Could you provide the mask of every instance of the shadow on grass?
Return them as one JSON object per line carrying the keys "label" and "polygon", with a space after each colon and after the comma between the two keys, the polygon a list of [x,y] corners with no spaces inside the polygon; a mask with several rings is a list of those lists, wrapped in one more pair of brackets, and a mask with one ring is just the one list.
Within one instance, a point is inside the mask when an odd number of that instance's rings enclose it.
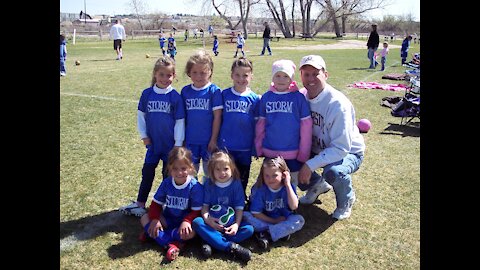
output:
{"label": "shadow on grass", "polygon": [[346,70],[368,70],[375,71],[375,69],[363,68],[350,68]]}
{"label": "shadow on grass", "polygon": [[389,126],[385,129],[379,134],[392,135],[399,135],[403,137],[420,137],[420,122],[414,122],[412,121],[405,125],[402,125],[393,123],[389,123]]}
{"label": "shadow on grass", "polygon": [[[165,254],[166,250],[151,239],[141,243],[139,239],[142,230],[138,217],[126,216],[115,210],[97,215],[60,223],[60,247],[61,251],[72,247],[82,241],[93,240],[106,234],[110,233],[123,234],[120,243],[111,245],[107,250],[109,257],[113,259],[125,258],[141,252],[154,249],[161,255],[161,264],[168,264]],[[293,235],[289,241],[280,240],[271,244],[271,249],[280,246],[299,247],[318,236],[330,227],[334,222],[330,215],[318,206],[319,201],[317,199],[316,204],[299,206],[297,213],[302,215],[306,221],[304,227]],[[195,258],[199,260],[207,260],[218,259],[230,262],[235,262],[242,266],[247,265],[230,253],[214,250],[212,256],[208,258],[204,257],[201,251],[203,241],[198,236],[188,242],[178,256],[185,257]],[[240,244],[255,253],[260,254],[270,251],[259,248],[253,236]]]}
{"label": "shadow on grass", "polygon": [[[142,232],[142,228],[138,218],[133,216],[126,216],[115,210],[97,215],[60,223],[60,247],[61,251],[71,248],[83,241],[93,240],[106,234],[110,233],[123,234],[120,243],[111,245],[107,250],[109,257],[113,259],[125,258],[147,250],[156,250],[161,257],[161,264],[166,264],[170,263],[165,256],[166,250],[155,242],[154,240],[150,239],[145,242],[140,242],[139,237]],[[179,256],[194,257],[200,260],[205,260],[201,252],[202,241],[198,236],[188,242],[182,250]],[[241,265],[245,264],[237,259],[230,254],[223,252],[215,251],[210,259],[221,259],[227,261],[237,262]]]}
{"label": "shadow on grass", "polygon": [[320,208],[321,202],[317,199],[314,204],[310,205],[301,205],[300,203],[297,213],[303,216],[305,224],[301,230],[293,234],[290,240],[286,242],[279,240],[275,244],[283,245],[287,245],[290,247],[299,247],[312,240],[316,237],[321,234],[334,224],[335,220],[324,210]]}
{"label": "shadow on grass", "polygon": [[[142,230],[138,217],[126,216],[115,210],[97,215],[60,223],[60,249],[66,249],[76,244],[81,241],[85,241],[94,239],[108,233],[122,233],[122,241],[120,244],[112,245],[108,250],[109,256],[113,259],[121,258],[130,256],[142,251],[148,250],[155,246],[154,243],[150,245],[140,242],[138,238]],[[158,250],[162,250],[159,246]]]}
{"label": "shadow on grass", "polygon": [[95,62],[100,61],[110,61],[114,62],[112,61],[118,61],[114,58],[110,58],[106,59],[99,59],[85,60],[86,61],[91,61]]}

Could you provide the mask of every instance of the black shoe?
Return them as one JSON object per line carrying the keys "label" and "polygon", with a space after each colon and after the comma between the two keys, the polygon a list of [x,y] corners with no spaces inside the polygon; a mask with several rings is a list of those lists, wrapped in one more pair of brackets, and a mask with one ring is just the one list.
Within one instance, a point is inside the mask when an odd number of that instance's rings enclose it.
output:
{"label": "black shoe", "polygon": [[255,237],[257,241],[257,243],[260,248],[265,250],[269,248],[269,241],[265,232],[255,233]]}
{"label": "black shoe", "polygon": [[239,245],[240,244],[234,243],[232,241],[231,247],[230,249],[234,256],[240,258],[241,260],[246,262],[250,260],[251,258],[251,251],[248,249]]}
{"label": "black shoe", "polygon": [[203,256],[204,256],[208,258],[209,257],[212,255],[212,249],[210,245],[205,243],[202,246],[202,251],[201,249]]}
{"label": "black shoe", "polygon": [[289,235],[286,236],[280,239],[280,240],[285,241],[289,241],[291,237],[290,233]]}

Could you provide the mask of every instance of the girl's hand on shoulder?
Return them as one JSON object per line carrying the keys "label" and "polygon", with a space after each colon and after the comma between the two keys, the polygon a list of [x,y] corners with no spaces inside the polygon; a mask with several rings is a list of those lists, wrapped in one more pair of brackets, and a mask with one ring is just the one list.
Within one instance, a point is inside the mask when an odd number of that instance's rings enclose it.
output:
{"label": "girl's hand on shoulder", "polygon": [[238,227],[239,227],[237,223],[233,223],[232,225],[226,228],[225,229],[225,234],[230,235],[236,235],[236,234],[238,231]]}

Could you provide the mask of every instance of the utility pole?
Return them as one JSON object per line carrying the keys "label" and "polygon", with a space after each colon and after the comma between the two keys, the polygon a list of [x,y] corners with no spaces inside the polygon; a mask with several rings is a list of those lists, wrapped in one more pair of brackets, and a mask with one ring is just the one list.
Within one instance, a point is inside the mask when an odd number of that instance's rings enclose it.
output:
{"label": "utility pole", "polygon": [[84,16],[84,20],[86,26],[86,14],[87,16],[86,9],[86,0],[84,0],[84,11],[85,9]]}

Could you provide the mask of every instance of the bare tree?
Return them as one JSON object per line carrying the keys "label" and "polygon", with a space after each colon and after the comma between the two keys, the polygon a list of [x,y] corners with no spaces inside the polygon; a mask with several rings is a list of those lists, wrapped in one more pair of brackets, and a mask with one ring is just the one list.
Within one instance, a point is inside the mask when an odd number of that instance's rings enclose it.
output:
{"label": "bare tree", "polygon": [[266,0],[267,5],[275,22],[279,28],[282,32],[285,38],[292,38],[293,36],[291,32],[290,33],[290,28],[288,24],[288,21],[285,10],[285,6],[283,0],[277,0],[278,4],[276,3],[272,0]]}
{"label": "bare tree", "polygon": [[[311,19],[311,14],[312,4],[313,4],[315,0],[299,0],[300,6],[300,12],[302,19],[302,33],[306,34],[310,34],[311,32],[311,27],[310,23]],[[322,11],[319,16],[323,14],[323,11]]]}
{"label": "bare tree", "polygon": [[[327,14],[328,20],[332,22],[334,26],[334,30],[337,37],[341,37],[343,32],[344,34],[346,29],[346,24],[348,17],[354,15],[358,15],[374,9],[382,8],[390,4],[391,0],[316,0],[317,3],[325,10]],[[337,22],[340,17],[342,21],[342,30],[340,30],[340,24]],[[318,26],[314,33],[318,33]]]}
{"label": "bare tree", "polygon": [[143,1],[145,0],[129,0],[129,1],[127,4],[129,8],[131,8],[133,14],[134,14],[138,21],[142,31],[144,28],[141,21],[141,15],[143,15],[146,13],[147,7],[145,2]]}
{"label": "bare tree", "polygon": [[[216,11],[223,20],[227,23],[229,28],[233,30],[237,28],[240,23],[242,23],[242,29],[244,34],[244,38],[248,40],[248,34],[247,25],[248,19],[250,12],[252,6],[260,2],[260,0],[209,0]],[[234,25],[231,19],[236,12],[240,14],[238,22]],[[205,0],[204,5],[208,2]]]}

